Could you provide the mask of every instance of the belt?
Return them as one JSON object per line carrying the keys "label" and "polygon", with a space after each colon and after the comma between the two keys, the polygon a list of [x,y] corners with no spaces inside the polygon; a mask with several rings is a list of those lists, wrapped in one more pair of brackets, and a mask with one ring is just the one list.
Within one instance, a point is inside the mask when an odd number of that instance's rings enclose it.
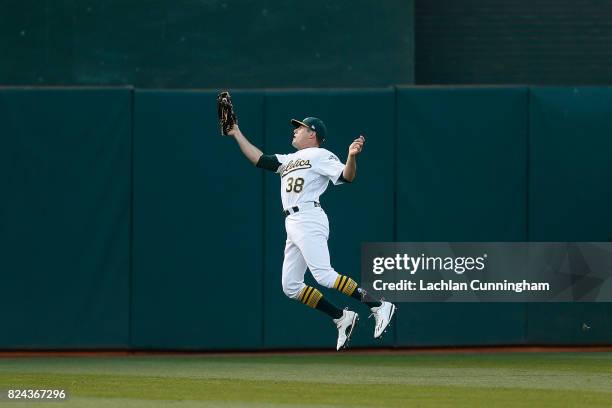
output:
{"label": "belt", "polygon": [[302,204],[298,206],[294,206],[287,209],[283,210],[283,212],[286,216],[308,209],[317,207],[321,207],[320,203],[316,202],[308,202]]}

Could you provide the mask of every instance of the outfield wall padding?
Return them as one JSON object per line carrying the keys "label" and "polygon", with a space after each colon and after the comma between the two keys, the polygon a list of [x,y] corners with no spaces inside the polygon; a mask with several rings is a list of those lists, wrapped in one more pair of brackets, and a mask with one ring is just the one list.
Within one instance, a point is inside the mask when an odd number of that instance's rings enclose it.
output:
{"label": "outfield wall padding", "polygon": [[[73,89],[0,88],[0,249],[1,349],[42,349],[233,350],[333,348],[337,331],[326,316],[285,297],[280,283],[285,235],[278,175],[254,167],[242,154],[232,138],[219,136],[214,91],[153,91],[105,88]],[[320,200],[331,222],[329,246],[333,268],[359,280],[362,242],[417,241],[609,241],[612,237],[610,174],[612,91],[608,88],[482,87],[410,87],[339,90],[260,90],[232,92],[243,133],[266,153],[292,153],[290,119],[316,115],[326,121],[329,133],[325,147],[345,161],[349,143],[362,132],[366,137],[365,151],[359,156],[355,183],[330,187]],[[373,340],[368,308],[331,290],[321,290],[336,305],[357,310],[362,318],[354,334],[352,347],[394,347],[523,344],[612,344],[612,309],[609,303],[526,304],[400,303],[396,321],[383,340]],[[307,272],[306,283],[315,283]]]}
{"label": "outfield wall padding", "polygon": [[[216,93],[195,91],[139,91],[135,92],[134,133],[134,224],[132,298],[132,345],[137,348],[154,349],[254,349],[262,346],[262,275],[263,229],[261,192],[263,179],[261,174],[244,158],[231,138],[220,136],[216,115]],[[256,145],[262,145],[263,115],[263,94],[255,92],[234,92],[233,101],[239,107],[242,129]]]}
{"label": "outfield wall padding", "polygon": [[[578,87],[532,87],[530,91],[529,241],[612,241],[612,120],[612,88]],[[612,304],[608,303],[568,304],[530,304],[527,334],[530,343],[541,344],[608,344],[612,342]]]}
{"label": "outfield wall padding", "polygon": [[0,88],[0,274],[2,278],[0,285],[0,349],[54,349],[129,348],[129,304],[131,196],[130,164],[131,114],[132,91],[128,88],[116,89],[68,89]]}
{"label": "outfield wall padding", "polygon": [[[526,223],[527,103],[528,91],[526,87],[483,87],[479,88],[427,87],[400,87],[397,91],[397,158],[396,235],[397,241],[416,242],[426,241],[461,242],[496,241],[524,241],[526,237]],[[523,344],[526,313],[524,304],[413,303],[404,304],[397,316],[397,346],[417,346],[503,344]]]}

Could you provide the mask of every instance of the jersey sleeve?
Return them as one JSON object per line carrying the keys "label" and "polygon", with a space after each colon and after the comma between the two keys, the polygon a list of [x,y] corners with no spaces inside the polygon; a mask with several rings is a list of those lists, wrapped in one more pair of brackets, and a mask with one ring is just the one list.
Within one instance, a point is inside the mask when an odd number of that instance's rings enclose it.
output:
{"label": "jersey sleeve", "polygon": [[276,169],[276,173],[282,173],[283,168],[284,168],[286,163],[290,160],[290,155],[280,154],[274,154],[273,157],[274,155],[279,162],[280,162],[280,166]]}
{"label": "jersey sleeve", "polygon": [[261,156],[256,164],[256,167],[275,172],[277,172],[279,168],[281,165],[280,161],[277,159],[276,155],[265,155],[265,154]]}
{"label": "jersey sleeve", "polygon": [[340,176],[342,176],[345,165],[339,160],[337,156],[330,152],[326,152],[320,159],[318,164],[316,168],[317,173],[328,177],[334,185],[344,184],[344,178]]}

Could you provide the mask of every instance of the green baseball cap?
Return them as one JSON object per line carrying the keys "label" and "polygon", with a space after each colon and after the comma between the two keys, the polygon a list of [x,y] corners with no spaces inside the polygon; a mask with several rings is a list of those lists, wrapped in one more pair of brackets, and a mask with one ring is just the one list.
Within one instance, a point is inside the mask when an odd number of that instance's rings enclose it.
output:
{"label": "green baseball cap", "polygon": [[302,126],[304,126],[316,132],[317,140],[318,138],[319,143],[323,143],[325,140],[327,131],[326,126],[322,120],[315,117],[308,117],[300,121],[296,119],[291,119],[291,124],[296,128]]}

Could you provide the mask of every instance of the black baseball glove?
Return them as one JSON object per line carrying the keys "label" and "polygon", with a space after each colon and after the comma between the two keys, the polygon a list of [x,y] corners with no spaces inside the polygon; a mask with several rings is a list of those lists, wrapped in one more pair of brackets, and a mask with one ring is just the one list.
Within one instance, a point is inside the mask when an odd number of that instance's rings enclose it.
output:
{"label": "black baseball glove", "polygon": [[218,94],[217,100],[218,114],[220,130],[222,135],[228,135],[228,133],[237,122],[237,117],[235,113],[229,92],[225,91]]}

